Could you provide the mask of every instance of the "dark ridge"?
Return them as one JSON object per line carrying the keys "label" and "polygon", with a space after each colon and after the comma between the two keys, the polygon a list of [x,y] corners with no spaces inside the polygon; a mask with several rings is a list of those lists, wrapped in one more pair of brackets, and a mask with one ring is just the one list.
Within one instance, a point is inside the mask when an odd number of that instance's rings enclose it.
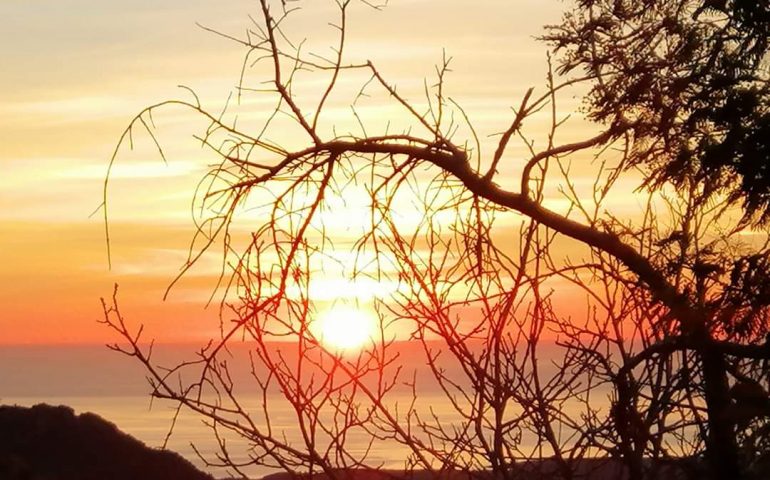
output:
{"label": "dark ridge", "polygon": [[76,415],[70,407],[40,404],[30,408],[14,406],[0,406],[0,480],[213,480],[213,477],[200,471],[177,453],[150,448],[134,438],[122,432],[113,424],[92,413]]}

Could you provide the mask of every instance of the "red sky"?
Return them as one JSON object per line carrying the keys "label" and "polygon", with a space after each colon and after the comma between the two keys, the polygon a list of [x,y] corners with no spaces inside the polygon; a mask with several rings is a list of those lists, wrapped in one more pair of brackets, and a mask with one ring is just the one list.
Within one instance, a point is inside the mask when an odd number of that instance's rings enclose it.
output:
{"label": "red sky", "polygon": [[[174,109],[159,116],[159,137],[170,159],[164,166],[146,135],[136,136],[136,149],[120,153],[109,192],[113,256],[113,269],[108,269],[102,216],[88,217],[100,204],[102,183],[113,147],[132,116],[149,103],[187,95],[176,87],[182,83],[195,89],[205,105],[217,111],[237,82],[243,50],[195,26],[195,21],[238,36],[248,24],[247,14],[256,8],[254,2],[243,0],[189,2],[180,0],[140,1],[75,0],[71,2],[7,0],[0,4],[0,55],[5,61],[0,80],[0,239],[0,344],[97,343],[114,340],[108,330],[96,323],[100,315],[99,297],[111,295],[112,285],[119,282],[124,312],[134,321],[147,323],[149,334],[165,341],[201,340],[217,332],[216,308],[203,309],[218,272],[214,258],[203,261],[161,302],[166,288],[183,264],[193,229],[188,208],[194,188],[208,161],[189,135],[199,133],[201,125]],[[424,79],[432,75],[444,49],[453,59],[449,88],[453,98],[464,106],[485,139],[506,128],[510,110],[529,86],[542,85],[546,70],[545,48],[533,39],[542,24],[557,21],[564,3],[533,0],[492,0],[479,9],[462,0],[393,0],[383,13],[360,8],[352,12],[349,56],[357,60],[373,59],[406,97],[420,98]],[[303,18],[302,31],[318,49],[330,35],[318,2]],[[397,123],[399,117],[384,106],[378,115]],[[264,114],[257,103],[250,105],[256,117]],[[332,111],[342,112],[348,104],[332,105]],[[567,98],[564,104],[575,106],[578,100]],[[548,200],[558,207],[558,198]]]}

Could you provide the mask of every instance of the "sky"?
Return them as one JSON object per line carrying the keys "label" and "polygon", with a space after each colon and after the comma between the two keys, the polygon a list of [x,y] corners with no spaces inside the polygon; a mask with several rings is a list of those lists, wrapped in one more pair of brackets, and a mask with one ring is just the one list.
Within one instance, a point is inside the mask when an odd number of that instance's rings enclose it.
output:
{"label": "sky", "polygon": [[[173,108],[158,115],[158,137],[168,156],[167,165],[160,159],[147,135],[136,134],[134,151],[124,149],[119,153],[108,193],[113,265],[108,265],[102,214],[91,215],[102,202],[102,189],[109,159],[125,126],[143,107],[165,99],[190,98],[178,85],[194,88],[206,107],[219,111],[236,85],[245,51],[236,45],[201,28],[196,23],[239,37],[259,8],[255,0],[5,0],[0,5],[0,284],[0,345],[107,343],[116,339],[98,320],[101,316],[100,297],[111,296],[114,283],[120,284],[120,301],[129,320],[146,323],[149,335],[167,342],[199,341],[217,334],[216,308],[204,308],[216,282],[216,261],[204,261],[183,278],[164,302],[163,295],[185,260],[193,230],[189,209],[195,186],[211,161],[190,136],[201,132],[201,123]],[[528,87],[542,85],[546,70],[546,49],[534,39],[543,24],[558,22],[565,3],[536,0],[392,0],[383,12],[357,6],[350,14],[349,50],[350,60],[372,60],[407,98],[417,98],[444,52],[453,59],[448,87],[453,97],[465,107],[480,132],[487,136],[505,130],[511,111]],[[326,20],[330,2],[311,0],[299,14],[294,33],[308,38],[308,49],[328,53],[330,33]],[[242,107],[262,116],[259,101]],[[259,71],[246,78],[258,86]]]}

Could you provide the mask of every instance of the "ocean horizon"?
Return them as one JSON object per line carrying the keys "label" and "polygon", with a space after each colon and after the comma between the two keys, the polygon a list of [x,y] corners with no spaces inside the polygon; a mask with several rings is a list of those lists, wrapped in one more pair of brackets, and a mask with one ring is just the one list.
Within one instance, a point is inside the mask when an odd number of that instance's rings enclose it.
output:
{"label": "ocean horizon", "polygon": [[[166,448],[180,454],[202,470],[220,478],[235,475],[232,471],[207,465],[195,452],[213,460],[219,450],[211,427],[205,424],[202,418],[191,412],[182,410],[169,437],[176,408],[174,403],[152,398],[141,367],[138,363],[101,345],[32,346],[0,346],[0,404],[30,407],[37,404],[66,405],[78,414],[88,412],[95,413],[152,448]],[[409,449],[393,441],[375,443],[368,452],[367,464],[392,469],[404,468]],[[295,421],[295,411],[275,393],[271,395],[270,417],[273,428],[284,433],[290,442],[301,442]],[[419,404],[441,419],[443,425],[450,426],[460,418],[439,388],[420,391]],[[171,359],[196,351],[193,345],[160,345],[155,348]],[[240,440],[232,437],[229,451],[236,462],[248,462],[248,450]],[[400,388],[386,398],[390,405],[408,405],[412,399],[411,389]],[[248,408],[260,409],[261,396],[255,391],[243,393],[240,398]],[[250,466],[243,470],[252,478],[259,478],[279,470],[259,466]],[[367,437],[358,442],[352,437],[351,451],[362,455],[369,447]],[[522,443],[534,441],[524,436]]]}

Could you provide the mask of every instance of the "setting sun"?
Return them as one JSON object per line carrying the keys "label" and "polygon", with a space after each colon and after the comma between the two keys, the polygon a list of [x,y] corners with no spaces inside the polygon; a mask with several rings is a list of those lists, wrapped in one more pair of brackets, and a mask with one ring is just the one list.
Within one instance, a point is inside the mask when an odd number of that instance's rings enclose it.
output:
{"label": "setting sun", "polygon": [[317,320],[317,334],[319,338],[326,346],[342,350],[346,350],[359,348],[370,341],[375,333],[375,324],[373,315],[369,312],[351,306],[336,306],[320,314]]}

